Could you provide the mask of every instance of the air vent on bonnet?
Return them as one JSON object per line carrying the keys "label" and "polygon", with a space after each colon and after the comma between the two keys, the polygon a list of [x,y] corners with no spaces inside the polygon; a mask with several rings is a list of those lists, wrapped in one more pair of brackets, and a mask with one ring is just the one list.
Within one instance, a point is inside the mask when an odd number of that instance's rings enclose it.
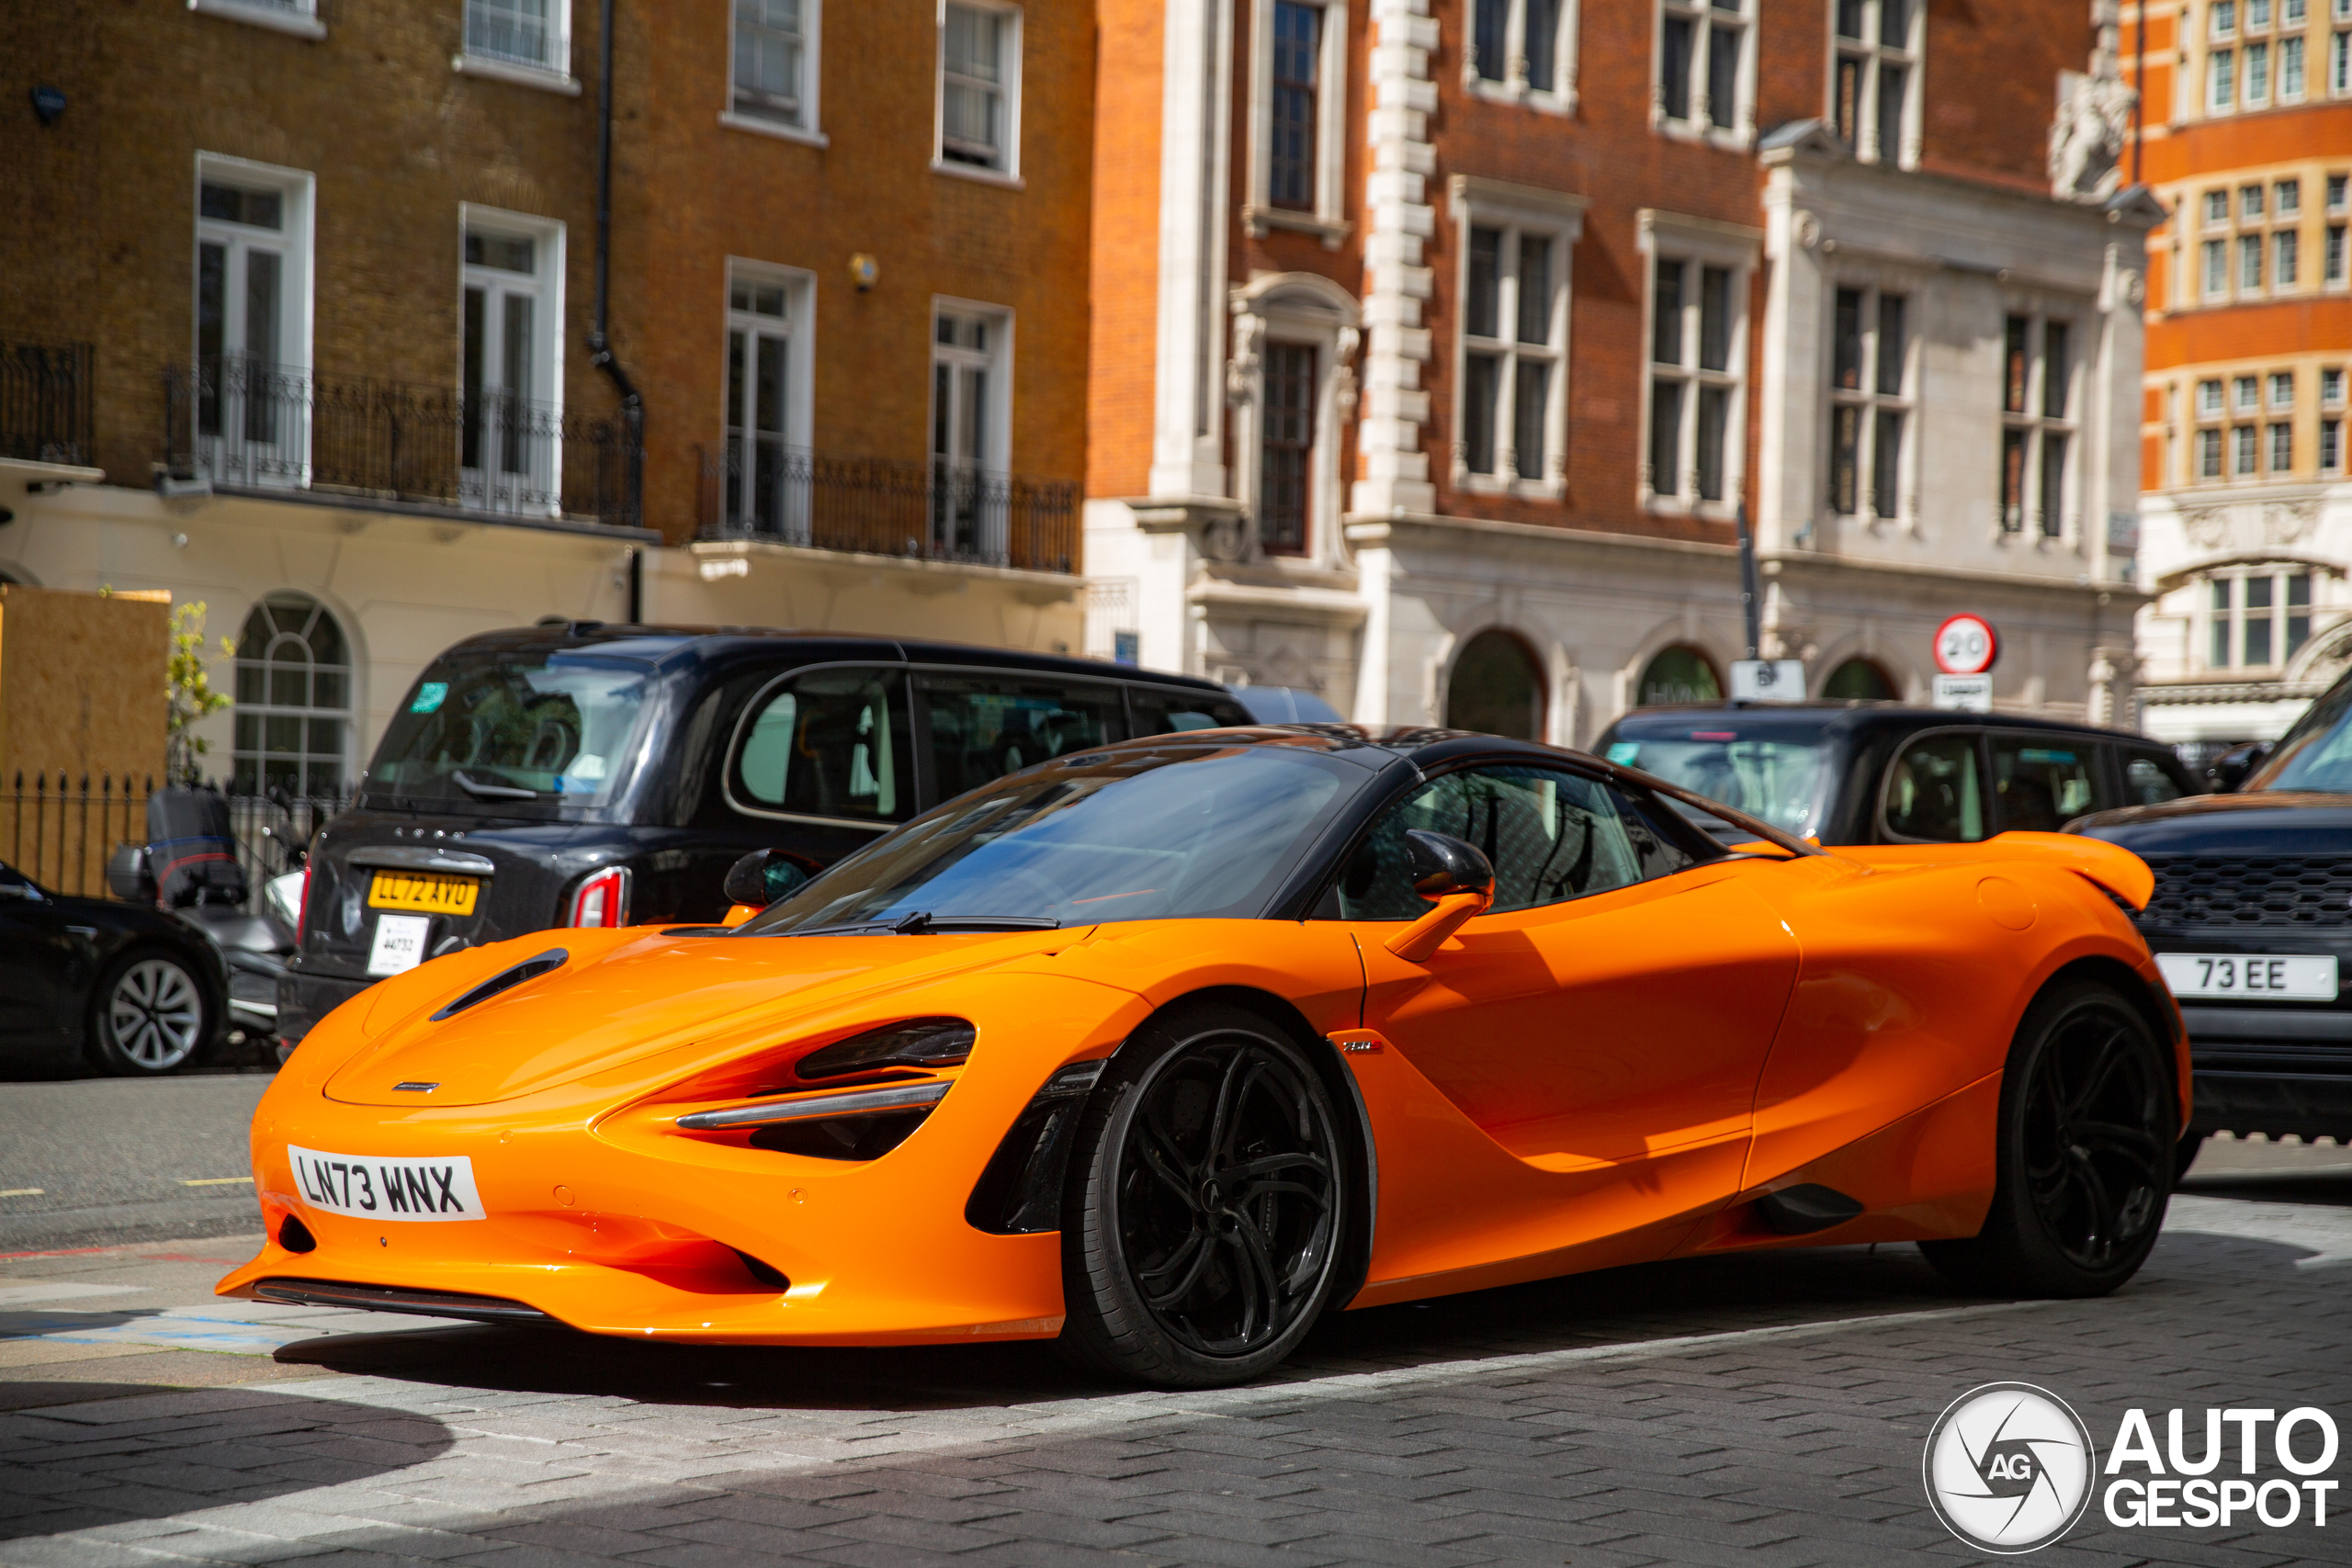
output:
{"label": "air vent on bonnet", "polygon": [[519,985],[550,972],[568,961],[568,951],[561,949],[553,949],[529,958],[485,980],[451,1001],[430,1016],[430,1021],[440,1021]]}

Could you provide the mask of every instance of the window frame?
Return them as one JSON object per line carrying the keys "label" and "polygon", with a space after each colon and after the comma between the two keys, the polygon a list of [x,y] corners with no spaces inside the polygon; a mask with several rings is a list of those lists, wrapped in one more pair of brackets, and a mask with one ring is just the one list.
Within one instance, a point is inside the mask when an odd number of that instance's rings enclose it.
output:
{"label": "window frame", "polygon": [[[1892,525],[1916,531],[1919,525],[1918,484],[1923,364],[1917,307],[1926,292],[1921,279],[1887,271],[1837,272],[1825,278],[1823,393],[1828,449],[1824,452],[1823,488],[1818,501],[1825,516],[1840,523],[1858,523],[1877,531]],[[1838,295],[1850,289],[1861,295],[1860,387],[1847,389],[1837,387],[1837,314]],[[1900,390],[1888,393],[1877,389],[1883,300],[1891,296],[1904,300],[1905,317]],[[1896,509],[1891,515],[1875,510],[1879,427],[1887,414],[1902,420],[1905,430],[1904,449],[1896,461]],[[1856,409],[1859,424],[1855,452],[1855,507],[1849,512],[1837,506],[1837,426],[1839,409]]]}
{"label": "window frame", "polygon": [[1539,89],[1530,84],[1525,41],[1528,0],[1507,0],[1505,74],[1493,79],[1481,74],[1475,42],[1475,7],[1478,0],[1465,0],[1462,78],[1464,91],[1487,101],[1521,106],[1545,113],[1566,115],[1574,113],[1579,102],[1578,73],[1581,0],[1556,0],[1559,14],[1555,18],[1553,89]]}
{"label": "window frame", "polygon": [[[1346,164],[1349,126],[1349,6],[1346,0],[1267,0],[1252,7],[1250,95],[1247,118],[1246,197],[1240,215],[1250,237],[1261,238],[1274,229],[1305,232],[1319,238],[1327,250],[1338,250],[1353,228],[1347,216]],[[1274,25],[1276,3],[1295,4],[1321,13],[1317,59],[1313,203],[1309,209],[1277,207],[1272,196],[1274,75]]]}
{"label": "window frame", "polygon": [[718,116],[722,126],[820,147],[829,146],[829,139],[822,130],[820,95],[822,73],[823,0],[800,0],[803,8],[801,116],[795,121],[745,108],[740,99],[743,90],[735,78],[741,0],[729,0],[725,106]]}
{"label": "window frame", "polygon": [[[314,593],[296,589],[277,589],[254,598],[239,626],[238,652],[232,661],[230,691],[242,693],[243,670],[250,665],[261,671],[262,695],[257,699],[236,698],[232,714],[255,720],[263,737],[260,746],[250,749],[240,744],[232,724],[230,746],[232,777],[241,774],[247,761],[253,762],[253,779],[261,790],[270,787],[266,763],[272,755],[295,757],[306,795],[321,795],[308,788],[311,766],[328,754],[310,748],[311,726],[322,718],[337,724],[339,750],[334,760],[339,782],[326,795],[356,795],[355,746],[364,664],[345,618]],[[301,705],[276,703],[269,693],[269,647],[248,655],[245,630],[254,616],[276,601],[304,600],[311,607],[305,629],[322,616],[333,625],[344,649],[345,663],[340,669],[305,658],[306,687],[312,700]],[[271,717],[292,717],[303,726],[303,748],[297,753],[272,753],[267,745],[266,724]],[[315,680],[322,669],[342,675],[345,702],[339,709],[317,704]],[[295,637],[308,647],[307,637],[278,628],[278,637]],[[274,628],[277,626],[274,610],[269,618]]]}
{"label": "window frame", "polygon": [[[1265,274],[1235,289],[1227,304],[1233,322],[1232,359],[1227,368],[1236,494],[1249,519],[1249,553],[1251,558],[1329,566],[1343,559],[1339,540],[1345,504],[1344,445],[1358,396],[1353,364],[1361,344],[1360,306],[1344,288],[1317,273]],[[1298,549],[1267,547],[1263,541],[1265,348],[1275,344],[1310,348],[1316,353],[1315,379],[1310,402],[1313,423],[1307,456],[1305,536]]]}
{"label": "window frame", "polygon": [[[935,14],[935,53],[933,72],[934,120],[931,166],[933,172],[989,183],[1021,187],[1022,107],[1025,53],[1025,14],[1023,6],[1003,0],[940,0]],[[947,157],[944,123],[947,80],[946,31],[949,7],[994,13],[1011,24],[1001,37],[1001,100],[1003,108],[1003,143],[997,164],[988,165]]]}
{"label": "window frame", "polygon": [[[731,420],[735,374],[735,333],[741,330],[781,338],[785,345],[786,409],[780,446],[787,455],[810,451],[813,413],[813,344],[817,277],[808,270],[729,255],[723,267],[720,300],[721,343],[719,393],[719,447],[723,456],[722,480],[748,470],[747,454],[738,455],[739,428]],[[785,314],[781,319],[736,310],[732,300],[738,280],[783,289]],[[723,526],[761,530],[762,522],[730,504],[724,487],[717,499]],[[775,529],[780,536],[806,538],[808,517],[788,502]]]}
{"label": "window frame", "polygon": [[[565,388],[567,227],[561,220],[460,201],[458,231],[457,388],[462,411],[465,384],[465,296],[470,288],[490,286],[525,275],[504,269],[484,268],[466,259],[465,243],[469,234],[529,239],[536,244],[532,290],[542,322],[532,350],[532,370],[537,390],[523,401],[548,416],[547,487],[557,499],[547,508],[499,503],[493,496],[465,503],[469,510],[514,514],[560,515],[564,460],[561,417],[567,406]],[[487,474],[486,468],[464,468],[460,460],[460,494],[466,494],[467,475]]]}
{"label": "window frame", "polygon": [[[191,367],[200,387],[203,376],[203,256],[208,245],[220,245],[227,255],[248,255],[258,249],[278,256],[281,269],[277,355],[269,369],[273,378],[306,386],[313,367],[315,317],[315,175],[311,173],[198,150],[194,167],[189,285]],[[251,472],[242,450],[233,464],[243,480],[279,488],[307,488],[311,479],[310,397],[285,398],[275,414],[296,426],[286,440],[268,443],[264,472]],[[279,198],[281,220],[275,243],[267,239],[270,230],[204,216],[203,189],[209,184],[274,194]],[[217,474],[229,460],[229,408],[225,389],[215,389],[218,431],[202,432],[198,410],[191,407],[189,434],[199,449],[207,438],[221,444],[202,459]],[[226,347],[230,299],[224,295],[222,361],[247,352]],[[248,274],[240,266],[235,274],[240,283]],[[243,292],[232,284],[229,297]]]}
{"label": "window frame", "polygon": [[[1977,843],[1996,836],[1996,808],[1993,795],[1986,731],[1980,726],[1931,726],[1905,734],[1881,768],[1872,822],[1879,842],[1899,844]],[[1924,839],[1898,832],[1889,825],[1888,805],[1894,778],[1894,764],[1923,741],[1956,735],[1967,742],[1977,783],[1980,837],[1974,840]]]}
{"label": "window frame", "polygon": [[[1714,6],[1710,0],[1656,0],[1651,8],[1652,31],[1648,118],[1654,133],[1743,151],[1752,146],[1756,139],[1758,55],[1758,36],[1761,22],[1759,0],[1740,0],[1736,9]],[[1664,75],[1666,24],[1669,15],[1692,24],[1691,82],[1688,117],[1673,117],[1667,112]],[[1741,31],[1740,59],[1736,73],[1736,100],[1730,126],[1713,123],[1712,40],[1716,26],[1736,22]],[[1695,87],[1699,64],[1706,63],[1708,90],[1702,93]]]}
{"label": "window frame", "polygon": [[[2312,641],[2319,609],[2318,584],[2325,570],[2306,561],[2268,559],[2221,566],[2200,573],[2193,581],[2199,591],[2195,594],[2191,641],[2199,655],[2199,668],[2208,672],[2245,671],[2283,671]],[[2258,664],[2245,658],[2245,626],[2256,612],[2269,619],[2271,658]],[[2261,606],[2249,606],[2246,583],[2256,579],[2267,583],[2270,602]],[[2305,583],[2305,599],[2300,605],[2291,601],[2291,584],[2300,578]],[[2217,632],[2222,637],[2227,660],[2219,663],[2212,658]],[[2226,584],[2227,608],[2215,605],[2213,589]],[[2292,622],[2300,613],[2302,624],[2299,639]]]}
{"label": "window frame", "polygon": [[[921,774],[917,761],[918,734],[914,722],[912,671],[919,667],[842,659],[773,670],[738,712],[719,771],[722,798],[729,810],[746,818],[852,828],[880,833],[890,831],[929,807],[922,800]],[[904,739],[910,754],[903,761],[893,756],[893,784],[904,787],[908,796],[892,818],[863,818],[785,811],[741,797],[735,786],[741,771],[742,754],[755,723],[784,687],[810,675],[843,671],[868,672],[894,686],[906,726]]]}
{"label": "window frame", "polygon": [[[2010,298],[2004,299],[2001,367],[2001,461],[1996,469],[1996,530],[1998,539],[2032,538],[2039,547],[2079,547],[2083,537],[2085,402],[2089,394],[2086,344],[2094,341],[2088,329],[2096,315],[2088,303]],[[2019,318],[2027,321],[2029,365],[2021,411],[2007,408],[2008,323]],[[2052,323],[2064,327],[2068,344],[2064,413],[2048,413],[2048,329]],[[2048,444],[2052,436],[2065,441],[2066,470],[2059,479],[2059,517],[2053,529],[2047,515],[2044,468]],[[2024,433],[2026,461],[2021,473],[2018,519],[2011,523],[2007,494],[2007,450],[2011,433]]]}
{"label": "window frame", "polygon": [[577,96],[582,88],[571,69],[572,34],[571,0],[548,0],[546,44],[539,61],[475,48],[473,20],[481,0],[462,0],[459,17],[459,51],[452,59],[452,67],[461,73],[481,74]]}
{"label": "window frame", "polygon": [[[1838,0],[1832,0],[1825,8],[1828,39],[1828,73],[1826,85],[1824,119],[1829,130],[1859,161],[1904,169],[1916,168],[1921,151],[1923,83],[1928,0],[1906,0],[1906,38],[1901,47],[1880,42],[1884,0],[1857,0],[1862,8],[1861,38],[1849,38],[1838,32]],[[1882,118],[1880,96],[1885,68],[1898,66],[1905,73],[1904,102],[1899,110],[1899,144],[1891,158],[1880,144]],[[1849,61],[1859,62],[1860,82],[1855,107],[1854,134],[1849,138],[1838,132],[1840,67]]]}
{"label": "window frame", "polygon": [[[1642,386],[1637,414],[1637,502],[1647,512],[1722,519],[1733,517],[1745,495],[1753,327],[1752,297],[1764,239],[1762,230],[1645,208],[1637,212],[1637,254],[1643,256]],[[1728,369],[1710,372],[1699,367],[1702,301],[1694,297],[1684,303],[1683,366],[1661,367],[1655,358],[1658,265],[1676,260],[1692,270],[1685,276],[1703,278],[1705,267],[1731,272]],[[1723,497],[1711,501],[1699,497],[1695,477],[1698,456],[1698,387],[1727,389]],[[1658,490],[1652,464],[1655,391],[1662,367],[1673,380],[1692,389],[1679,400],[1677,457],[1691,459],[1672,491]],[[1692,479],[1688,495],[1679,480]]]}
{"label": "window frame", "polygon": [[[1582,233],[1587,199],[1581,196],[1456,174],[1448,183],[1456,248],[1452,363],[1453,386],[1449,471],[1450,487],[1459,492],[1555,500],[1566,497],[1574,249]],[[1507,368],[1496,389],[1496,472],[1471,471],[1466,434],[1468,363],[1472,352],[1502,356]],[[1523,236],[1550,240],[1555,255],[1547,343],[1537,344],[1518,342],[1518,274]],[[1532,478],[1520,475],[1514,434],[1518,367],[1521,357],[1539,358],[1550,367],[1543,422],[1546,448],[1542,474]],[[1502,336],[1472,340],[1467,322],[1474,229],[1500,230],[1510,271],[1498,276],[1497,325]]]}

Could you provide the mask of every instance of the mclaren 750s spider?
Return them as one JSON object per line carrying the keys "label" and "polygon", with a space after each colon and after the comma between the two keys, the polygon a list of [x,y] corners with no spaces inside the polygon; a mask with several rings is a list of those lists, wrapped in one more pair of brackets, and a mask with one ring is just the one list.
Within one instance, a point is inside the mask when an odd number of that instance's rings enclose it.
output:
{"label": "mclaren 750s spider", "polygon": [[[268,1239],[221,1293],[701,1342],[867,1346],[1048,1337],[1097,1371],[1166,1387],[1239,1382],[1279,1363],[1324,1314],[1655,1259],[1769,1247],[1911,1240],[1962,1290],[2078,1297],[2114,1290],[2141,1266],[2161,1225],[2190,1084],[2180,1015],[2131,919],[2152,878],[2129,852],[2086,838],[2013,832],[1982,843],[1825,851],[1636,772],[1545,746],[1451,732],[1318,726],[1193,731],[1088,749],[1022,771],[937,807],[730,926],[552,931],[430,961],[343,1005],[302,1041],[256,1111],[251,1146]],[[756,855],[729,886],[758,888]]]}

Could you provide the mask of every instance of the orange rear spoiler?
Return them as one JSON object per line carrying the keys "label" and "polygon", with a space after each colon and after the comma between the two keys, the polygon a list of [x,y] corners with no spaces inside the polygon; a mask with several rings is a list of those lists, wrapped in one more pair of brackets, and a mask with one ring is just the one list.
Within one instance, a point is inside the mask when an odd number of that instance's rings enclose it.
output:
{"label": "orange rear spoiler", "polygon": [[2154,893],[2154,876],[2145,863],[2131,852],[2107,841],[2073,834],[2010,830],[1981,842],[1876,846],[1860,852],[1842,845],[1831,852],[1873,865],[1946,864],[1955,862],[2029,859],[2059,862],[2136,910],[2143,909]]}

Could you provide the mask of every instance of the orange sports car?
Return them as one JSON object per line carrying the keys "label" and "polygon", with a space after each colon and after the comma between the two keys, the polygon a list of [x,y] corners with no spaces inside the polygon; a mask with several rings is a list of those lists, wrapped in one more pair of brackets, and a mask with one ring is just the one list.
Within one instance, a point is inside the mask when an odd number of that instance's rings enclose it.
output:
{"label": "orange sports car", "polygon": [[1453,732],[1326,727],[1200,731],[1089,749],[1015,773],[912,820],[810,881],[781,856],[737,866],[729,890],[786,889],[729,926],[550,931],[428,962],[342,1006],[300,1043],[256,1112],[252,1152],[269,1239],[222,1293],[706,1342],[878,1345],[1050,1337],[1093,1367],[1168,1387],[1238,1382],[1278,1363],[1322,1314],[1645,1260],[1761,1247],[1913,1240],[1962,1289],[2072,1296],[2111,1291],[2137,1269],[2159,1231],[2190,1085],[2179,1013],[2128,917],[2152,892],[2141,861],[2098,840],[2014,832],[1983,843],[1825,851],[1638,773],[1553,748]]}

